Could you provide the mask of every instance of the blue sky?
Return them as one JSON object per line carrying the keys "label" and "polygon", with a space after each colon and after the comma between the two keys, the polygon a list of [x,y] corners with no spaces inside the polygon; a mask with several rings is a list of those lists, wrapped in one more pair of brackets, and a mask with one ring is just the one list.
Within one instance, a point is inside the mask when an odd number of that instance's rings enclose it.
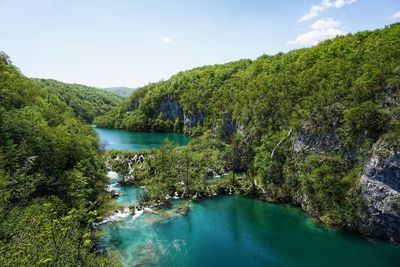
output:
{"label": "blue sky", "polygon": [[336,35],[363,30],[379,28],[391,23],[400,22],[400,0],[394,0],[205,0],[111,0],[107,1],[97,0],[0,0],[0,49],[8,54],[16,66],[29,77],[52,78],[66,82],[74,82],[100,87],[123,86],[134,87],[168,78],[175,73],[198,66],[225,62],[246,58],[254,59],[263,54],[273,54],[312,45],[323,39],[331,38]]}

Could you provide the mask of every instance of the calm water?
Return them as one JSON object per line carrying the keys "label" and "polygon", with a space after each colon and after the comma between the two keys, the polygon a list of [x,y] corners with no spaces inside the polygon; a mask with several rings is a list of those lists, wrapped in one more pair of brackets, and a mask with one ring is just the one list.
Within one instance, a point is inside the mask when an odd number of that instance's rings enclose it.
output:
{"label": "calm water", "polygon": [[400,248],[390,244],[369,241],[333,230],[317,226],[312,220],[299,210],[284,206],[266,203],[255,199],[236,196],[214,198],[192,203],[189,215],[183,216],[176,214],[175,209],[171,209],[169,213],[158,215],[146,213],[136,219],[129,217],[120,222],[113,223],[104,227],[105,234],[102,241],[105,246],[117,252],[121,256],[124,266],[283,266],[302,266],[306,267],[317,266],[358,266],[362,267],[391,266],[400,266]]}
{"label": "calm water", "polygon": [[123,130],[119,130],[100,128],[94,128],[99,136],[100,141],[106,150],[116,149],[119,150],[136,150],[148,148],[159,148],[162,143],[165,139],[168,139],[179,145],[186,145],[192,138],[179,133],[163,133],[141,132],[134,132]]}
{"label": "calm water", "polygon": [[[369,241],[362,238],[316,225],[312,219],[299,210],[281,205],[271,204],[250,198],[237,196],[225,196],[194,202],[184,202],[191,207],[188,216],[177,215],[175,206],[159,214],[145,213],[124,218],[120,221],[103,225],[104,235],[101,240],[101,245],[119,255],[124,266],[266,266],[292,266],[305,267],[322,266],[383,267],[400,266],[400,247],[386,243]],[[113,184],[122,195],[117,201],[121,205],[133,205],[141,189],[136,187],[121,187],[117,184]],[[107,129],[107,136],[119,135],[122,131],[111,132]],[[134,136],[129,146],[135,147]],[[153,139],[148,146],[154,146]],[[101,128],[99,134],[105,133]],[[139,138],[142,146],[144,140]],[[183,203],[175,201],[175,205]]]}

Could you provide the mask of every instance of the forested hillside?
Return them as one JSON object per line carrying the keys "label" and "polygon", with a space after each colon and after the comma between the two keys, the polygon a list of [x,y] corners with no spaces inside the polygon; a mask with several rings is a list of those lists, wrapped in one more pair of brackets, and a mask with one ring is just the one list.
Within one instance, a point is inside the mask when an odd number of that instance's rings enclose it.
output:
{"label": "forested hillside", "polygon": [[245,60],[219,65],[202,67],[179,73],[167,80],[139,88],[123,103],[95,121],[99,126],[140,131],[182,131],[196,136],[208,131],[218,138],[236,146],[234,170],[246,171],[253,179],[253,186],[259,195],[270,200],[293,203],[327,223],[349,227],[365,233],[393,240],[400,241],[400,183],[398,174],[400,154],[400,24],[394,24],[383,29],[356,33],[325,41],[314,47],[296,50],[271,56],[265,55],[253,61]]}
{"label": "forested hillside", "polygon": [[[98,194],[104,190],[105,180],[103,163],[99,160],[98,147],[98,140],[92,128],[84,124],[75,117],[71,111],[58,97],[58,92],[48,91],[41,88],[44,82],[26,78],[13,66],[6,54],[0,54],[0,266],[107,266],[111,264],[109,260],[95,255],[93,249],[91,223],[98,216],[95,209],[99,205]],[[50,81],[48,85],[55,84],[60,87],[59,83]]]}
{"label": "forested hillside", "polygon": [[76,116],[88,123],[92,123],[94,117],[102,115],[109,111],[118,104],[122,102],[122,97],[110,92],[106,92],[102,89],[76,84],[71,84],[59,82],[59,81],[43,79],[37,79],[38,84],[42,86],[46,90],[57,95],[67,106],[71,107]]}
{"label": "forested hillside", "polygon": [[[106,115],[97,119],[97,124],[105,127],[138,130],[170,131],[175,130],[184,130],[189,133],[202,132],[213,127],[221,128],[221,122],[232,118],[239,126],[244,126],[259,137],[271,129],[276,130],[293,126],[301,119],[310,119],[315,112],[322,117],[327,111],[323,110],[333,103],[342,104],[344,109],[353,105],[375,100],[384,93],[385,87],[395,84],[398,80],[399,25],[395,24],[382,30],[361,32],[354,35],[341,36],[311,48],[296,50],[286,54],[281,53],[273,56],[262,56],[255,61],[245,60],[219,65],[202,67],[179,73],[168,80],[156,83],[140,88],[131,95],[129,99]],[[327,125],[329,121],[322,122]]]}

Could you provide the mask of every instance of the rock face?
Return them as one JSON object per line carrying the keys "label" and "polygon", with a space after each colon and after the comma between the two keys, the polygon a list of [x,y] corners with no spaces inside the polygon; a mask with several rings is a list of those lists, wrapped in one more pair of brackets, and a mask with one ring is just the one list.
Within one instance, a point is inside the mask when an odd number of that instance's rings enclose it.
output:
{"label": "rock face", "polygon": [[295,133],[294,142],[293,141],[294,146],[293,149],[296,153],[303,152],[314,152],[318,153],[325,152],[333,152],[339,149],[339,137],[335,131],[331,131],[323,133],[324,134],[314,132],[306,127],[301,127],[301,129]]}
{"label": "rock face", "polygon": [[[360,178],[360,182],[361,193],[358,195],[365,207],[364,211],[357,216],[358,218],[353,226],[356,230],[366,235],[399,243],[400,241],[400,137],[389,140],[381,137],[373,146],[369,156],[364,165],[363,172]],[[339,141],[339,137],[334,130],[323,135],[315,133],[303,127],[294,134],[293,143],[293,149],[297,157],[301,157],[310,152],[315,153],[331,153],[340,149]],[[299,193],[292,201],[309,213],[313,214],[307,203],[307,195]],[[358,151],[345,151],[345,156],[349,159],[355,160]]]}
{"label": "rock face", "polygon": [[237,125],[235,121],[232,118],[232,116],[230,112],[224,112],[221,121],[221,128],[223,132],[224,135],[229,136],[233,134],[237,129]]}
{"label": "rock face", "polygon": [[205,118],[204,114],[197,110],[195,110],[184,112],[178,100],[176,99],[165,98],[160,102],[159,109],[161,113],[162,111],[163,116],[163,120],[168,120],[175,121],[176,118],[179,118],[183,123],[185,130],[196,127],[198,124],[203,122]]}
{"label": "rock face", "polygon": [[[205,114],[198,110],[194,110],[184,111],[177,98],[165,97],[159,104],[158,110],[162,113],[162,119],[165,120],[170,119],[168,120],[174,121],[178,118],[183,121],[183,125],[186,131],[190,131],[190,129],[195,127],[200,124],[205,120],[206,116]],[[221,124],[222,130],[226,135],[230,135],[237,131],[238,126],[235,120],[233,120],[230,112],[224,112],[221,119]],[[129,109],[131,111],[137,108],[138,103],[133,100],[130,104]]]}
{"label": "rock face", "polygon": [[360,181],[362,190],[361,197],[364,201],[366,205],[366,211],[361,217],[358,223],[359,230],[364,233],[375,237],[379,237],[396,242],[400,242],[400,147],[395,144],[388,143],[380,139],[373,147],[372,154],[365,164],[362,176]]}
{"label": "rock face", "polygon": [[127,108],[128,113],[129,112],[133,111],[138,108],[139,104],[138,100],[136,99],[132,99]]}
{"label": "rock face", "polygon": [[204,118],[204,115],[200,112],[196,110],[195,111],[191,111],[187,112],[184,113],[184,127],[187,128],[192,128],[197,126],[197,124],[203,122]]}
{"label": "rock face", "polygon": [[161,101],[160,106],[159,108],[163,115],[163,119],[166,120],[168,119],[172,121],[175,121],[176,118],[179,118],[181,121],[183,118],[183,111],[180,105],[176,99],[163,99],[163,101]]}

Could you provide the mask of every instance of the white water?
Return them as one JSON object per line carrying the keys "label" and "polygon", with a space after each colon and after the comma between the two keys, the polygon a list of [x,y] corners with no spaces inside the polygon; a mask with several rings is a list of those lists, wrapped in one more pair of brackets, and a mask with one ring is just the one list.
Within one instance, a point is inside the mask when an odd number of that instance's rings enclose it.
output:
{"label": "white water", "polygon": [[112,180],[117,180],[119,176],[118,175],[117,173],[113,171],[109,171],[107,174],[107,178],[108,177]]}
{"label": "white water", "polygon": [[108,192],[112,192],[113,190],[118,192],[119,191],[118,188],[118,182],[117,182],[107,185],[106,190]]}

